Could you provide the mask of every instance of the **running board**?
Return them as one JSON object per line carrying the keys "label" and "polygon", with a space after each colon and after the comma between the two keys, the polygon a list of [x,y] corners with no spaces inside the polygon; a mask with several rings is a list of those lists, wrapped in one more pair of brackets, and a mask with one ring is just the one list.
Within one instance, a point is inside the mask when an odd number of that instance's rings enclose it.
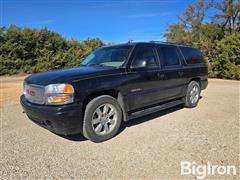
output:
{"label": "running board", "polygon": [[135,112],[131,113],[129,116],[129,120],[132,119],[142,116],[156,112],[172,107],[182,104],[183,104],[183,100],[182,99],[178,99],[180,100],[177,100],[163,104],[149,108]]}

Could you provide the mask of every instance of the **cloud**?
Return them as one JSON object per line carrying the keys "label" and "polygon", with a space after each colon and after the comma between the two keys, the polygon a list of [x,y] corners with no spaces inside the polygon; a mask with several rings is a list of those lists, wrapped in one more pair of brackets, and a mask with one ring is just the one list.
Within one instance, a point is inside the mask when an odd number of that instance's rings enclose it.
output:
{"label": "cloud", "polygon": [[156,13],[150,13],[146,14],[138,14],[128,15],[125,17],[132,18],[139,18],[152,17],[158,16],[158,14]]}
{"label": "cloud", "polygon": [[115,39],[115,42],[122,43],[126,42],[130,39],[136,42],[140,42],[157,41],[166,41],[165,37],[164,36],[165,30],[160,28],[145,28],[147,29],[142,29],[132,30],[132,31],[130,30],[125,33],[122,33],[119,37],[119,35],[113,39]]}
{"label": "cloud", "polygon": [[151,13],[137,14],[133,14],[125,16],[125,17],[130,18],[146,18],[160,16],[165,16],[170,15],[173,13],[171,12],[163,12],[161,13]]}

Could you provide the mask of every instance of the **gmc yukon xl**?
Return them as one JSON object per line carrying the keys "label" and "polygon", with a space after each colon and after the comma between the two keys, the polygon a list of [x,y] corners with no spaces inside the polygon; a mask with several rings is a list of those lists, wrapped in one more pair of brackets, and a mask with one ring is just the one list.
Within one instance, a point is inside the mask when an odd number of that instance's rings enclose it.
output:
{"label": "gmc yukon xl", "polygon": [[207,87],[208,82],[207,73],[207,66],[200,51],[198,49],[182,45],[171,44],[156,42],[129,43],[103,47],[95,50],[76,68],[44,72],[32,75],[26,78],[23,85],[24,89],[23,94],[20,99],[24,111],[31,120],[57,134],[65,135],[82,133],[85,137],[94,142],[101,142],[111,138],[116,135],[122,121],[126,121],[141,116],[178,105],[183,104],[185,107],[192,108],[197,106],[200,96],[200,92]]}

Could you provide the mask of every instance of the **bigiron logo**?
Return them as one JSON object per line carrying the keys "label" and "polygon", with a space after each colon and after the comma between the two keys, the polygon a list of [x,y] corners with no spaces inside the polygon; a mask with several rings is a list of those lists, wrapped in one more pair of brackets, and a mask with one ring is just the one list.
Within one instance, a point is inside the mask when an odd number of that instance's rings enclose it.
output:
{"label": "bigiron logo", "polygon": [[237,175],[237,169],[235,165],[218,165],[214,164],[214,166],[211,162],[207,162],[207,164],[203,165],[197,165],[195,161],[189,162],[191,161],[181,161],[181,175],[191,175],[196,176],[197,179],[203,179],[207,177],[208,176],[212,176],[213,179],[215,175],[216,176],[226,175],[233,176]]}

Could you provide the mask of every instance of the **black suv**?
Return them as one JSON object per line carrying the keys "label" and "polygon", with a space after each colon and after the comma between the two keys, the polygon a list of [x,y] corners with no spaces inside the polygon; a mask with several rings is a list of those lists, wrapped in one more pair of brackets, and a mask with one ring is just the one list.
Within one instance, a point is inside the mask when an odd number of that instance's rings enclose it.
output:
{"label": "black suv", "polygon": [[32,75],[26,78],[24,82],[24,92],[21,98],[21,103],[24,110],[29,118],[38,124],[56,133],[65,135],[81,133],[87,138],[95,142],[100,142],[111,138],[117,133],[122,121],[127,121],[134,118],[168,108],[181,104],[191,108],[197,106],[200,95],[200,91],[206,88],[208,83],[207,74],[207,66],[200,51],[198,49],[186,46],[156,42],[150,42],[148,43],[129,43],[104,47],[98,49],[93,52],[83,61],[79,67],[68,69],[40,73]]}

